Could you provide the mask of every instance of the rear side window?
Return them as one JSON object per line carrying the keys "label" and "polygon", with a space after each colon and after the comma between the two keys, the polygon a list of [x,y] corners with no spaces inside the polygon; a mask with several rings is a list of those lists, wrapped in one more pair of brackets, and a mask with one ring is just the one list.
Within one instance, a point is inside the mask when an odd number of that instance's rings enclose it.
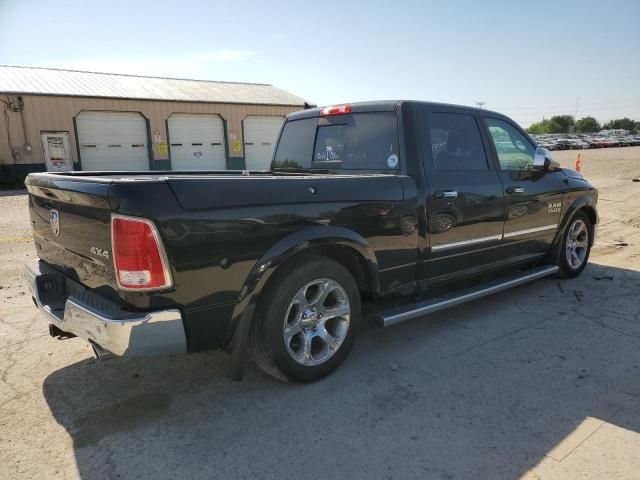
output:
{"label": "rear side window", "polygon": [[278,143],[273,166],[274,169],[307,169],[310,167],[317,122],[317,118],[305,119],[287,122],[285,125]]}
{"label": "rear side window", "polygon": [[273,169],[312,169],[335,170],[380,170],[395,171],[400,168],[398,144],[398,129],[396,116],[392,113],[355,113],[357,114],[339,115],[286,122],[274,159]]}
{"label": "rear side window", "polygon": [[481,171],[488,170],[488,164],[478,125],[473,115],[453,113],[432,113],[429,118],[429,131],[434,161],[436,170],[459,170]]}

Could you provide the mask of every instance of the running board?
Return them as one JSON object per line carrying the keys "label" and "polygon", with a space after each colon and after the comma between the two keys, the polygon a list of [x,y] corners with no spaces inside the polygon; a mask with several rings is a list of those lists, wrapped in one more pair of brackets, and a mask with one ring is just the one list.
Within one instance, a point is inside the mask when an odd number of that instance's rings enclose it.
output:
{"label": "running board", "polygon": [[459,291],[451,295],[432,298],[422,302],[377,313],[374,317],[374,321],[380,326],[385,327],[452,307],[521,285],[546,276],[552,275],[558,271],[558,267],[554,265],[548,265],[535,268],[470,288]]}

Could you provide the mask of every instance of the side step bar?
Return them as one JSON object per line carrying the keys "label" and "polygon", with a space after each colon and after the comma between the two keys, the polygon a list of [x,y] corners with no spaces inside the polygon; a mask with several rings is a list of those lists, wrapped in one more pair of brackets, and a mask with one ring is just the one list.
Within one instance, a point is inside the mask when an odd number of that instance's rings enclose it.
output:
{"label": "side step bar", "polygon": [[374,321],[380,326],[385,327],[442,310],[487,296],[514,287],[554,274],[558,271],[558,267],[553,265],[538,267],[503,278],[456,292],[450,295],[432,298],[422,302],[377,313],[374,317]]}

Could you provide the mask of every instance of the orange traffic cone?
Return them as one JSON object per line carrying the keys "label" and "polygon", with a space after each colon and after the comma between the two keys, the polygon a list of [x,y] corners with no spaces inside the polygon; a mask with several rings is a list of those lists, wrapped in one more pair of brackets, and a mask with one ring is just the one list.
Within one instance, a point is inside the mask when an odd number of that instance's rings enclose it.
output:
{"label": "orange traffic cone", "polygon": [[578,172],[580,172],[581,168],[581,165],[580,154],[577,154],[577,156],[575,164],[575,170]]}

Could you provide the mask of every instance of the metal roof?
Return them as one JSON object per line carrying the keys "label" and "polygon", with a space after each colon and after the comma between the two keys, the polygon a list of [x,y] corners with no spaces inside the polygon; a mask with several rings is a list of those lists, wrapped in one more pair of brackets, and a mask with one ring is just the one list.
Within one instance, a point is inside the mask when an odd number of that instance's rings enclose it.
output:
{"label": "metal roof", "polygon": [[224,82],[153,77],[44,68],[0,65],[0,93],[9,94],[22,94],[117,98],[172,101],[230,103],[303,106],[306,100],[271,85],[265,84]]}

